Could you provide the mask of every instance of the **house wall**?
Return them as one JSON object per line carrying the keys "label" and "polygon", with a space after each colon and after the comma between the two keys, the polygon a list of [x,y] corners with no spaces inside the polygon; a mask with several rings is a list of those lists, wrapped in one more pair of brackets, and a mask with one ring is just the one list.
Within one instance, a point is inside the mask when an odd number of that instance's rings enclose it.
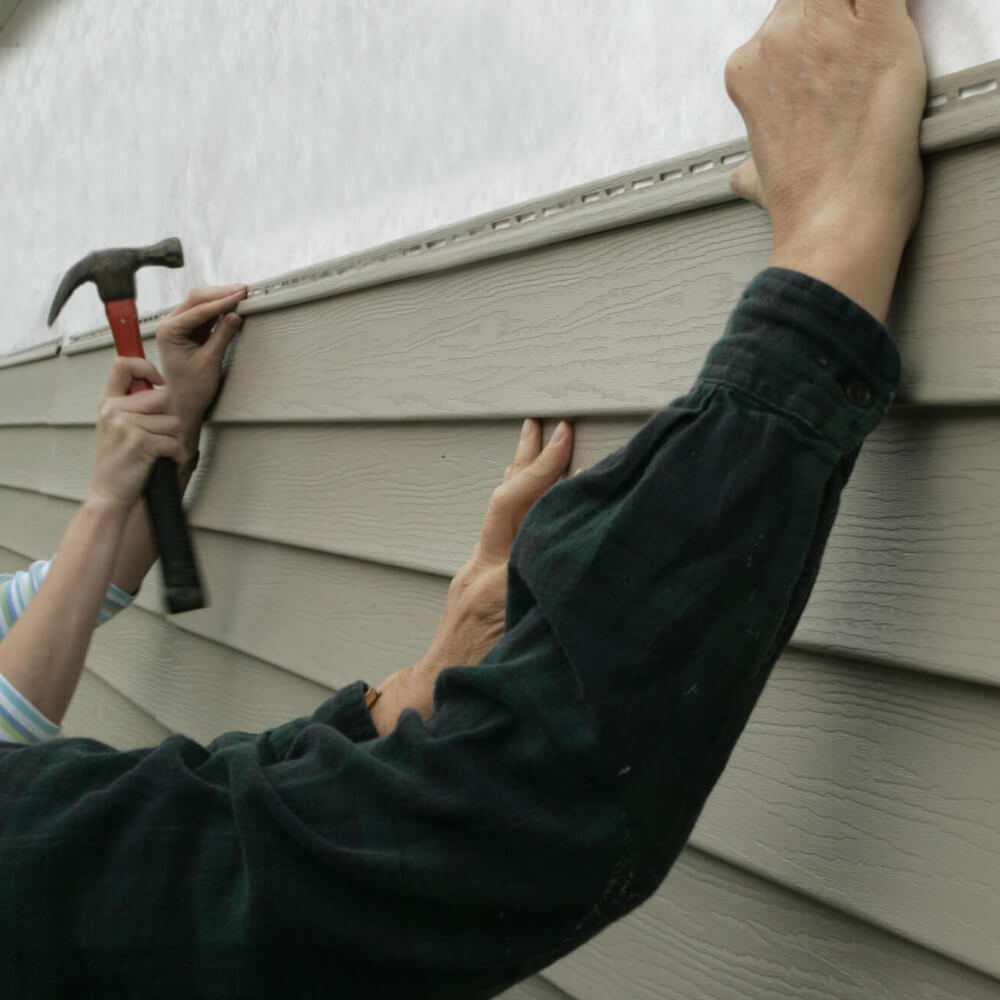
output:
{"label": "house wall", "polygon": [[[213,606],[167,619],[153,574],[132,609],[98,631],[66,732],[103,737],[122,747],[148,744],[177,729],[205,741],[228,729],[258,730],[307,712],[338,686],[361,677],[373,682],[422,654],[435,628],[450,577],[471,550],[491,491],[508,463],[524,415],[577,418],[575,466],[590,464],[628,439],[652,411],[688,389],[745,283],[767,263],[771,235],[764,215],[728,194],[728,172],[741,150],[738,143],[610,179],[254,287],[193,489],[191,519]],[[668,880],[647,904],[513,995],[526,997],[757,999],[995,998],[1000,990],[1000,613],[1000,91],[960,96],[1000,73],[995,64],[935,84],[945,98],[923,125],[929,184],[924,218],[905,261],[891,322],[903,358],[904,376],[894,409],[866,443],[847,489],[812,598],[719,785]],[[0,554],[8,566],[49,555],[88,482],[95,402],[113,353],[104,334],[41,346],[33,359],[0,368]]]}
{"label": "house wall", "polygon": [[[0,217],[3,308],[0,314],[0,354],[47,338],[46,311],[63,272],[76,260],[97,247],[147,245],[172,234],[182,239],[187,257],[183,273],[152,268],[139,275],[141,308],[153,310],[178,300],[189,285],[253,282],[591,179],[730,139],[743,133],[741,118],[726,96],[722,71],[729,53],[752,36],[773,6],[773,0],[700,0],[695,4],[657,0],[158,0],[0,0]],[[910,0],[934,77],[1000,57],[1000,5],[982,0]],[[68,336],[105,323],[97,296],[78,293],[61,314],[57,331]]]}

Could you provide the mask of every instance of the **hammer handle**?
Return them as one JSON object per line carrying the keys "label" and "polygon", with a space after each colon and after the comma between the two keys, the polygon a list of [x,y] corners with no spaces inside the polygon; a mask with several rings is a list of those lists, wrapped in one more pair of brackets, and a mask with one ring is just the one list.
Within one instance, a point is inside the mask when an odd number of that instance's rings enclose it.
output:
{"label": "hammer handle", "polygon": [[[160,557],[168,612],[173,614],[205,607],[206,602],[185,513],[182,506],[176,464],[162,456],[154,463],[144,490],[154,540]],[[117,352],[120,356],[145,357],[134,299],[124,299],[105,303],[105,308],[114,338]],[[129,388],[129,393],[153,388],[146,380],[135,380]]]}

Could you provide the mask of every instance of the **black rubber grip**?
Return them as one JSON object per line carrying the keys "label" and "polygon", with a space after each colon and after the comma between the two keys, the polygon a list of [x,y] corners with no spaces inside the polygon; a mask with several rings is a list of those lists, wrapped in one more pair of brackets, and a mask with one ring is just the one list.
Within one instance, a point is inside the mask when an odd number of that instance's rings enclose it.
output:
{"label": "black rubber grip", "polygon": [[162,457],[155,462],[145,487],[145,497],[150,517],[153,535],[160,558],[163,576],[165,597],[168,613],[174,614],[206,607],[206,603],[185,513],[182,504],[176,464],[168,458]]}

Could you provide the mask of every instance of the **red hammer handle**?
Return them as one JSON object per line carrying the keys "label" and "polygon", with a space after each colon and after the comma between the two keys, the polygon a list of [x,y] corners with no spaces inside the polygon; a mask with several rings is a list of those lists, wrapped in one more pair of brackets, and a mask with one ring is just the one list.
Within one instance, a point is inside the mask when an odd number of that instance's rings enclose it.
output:
{"label": "red hammer handle", "polygon": [[[145,357],[135,302],[132,298],[105,303],[105,308],[115,343],[117,354],[122,357]],[[143,379],[135,379],[128,389],[129,394],[152,388],[152,384]]]}
{"label": "red hammer handle", "polygon": [[[203,608],[206,603],[181,497],[175,463],[162,456],[153,465],[144,491],[154,539],[160,556],[166,602],[170,614]],[[105,306],[118,354],[129,357],[145,357],[135,303],[131,298],[107,302]],[[153,388],[147,380],[133,380],[128,394]]]}

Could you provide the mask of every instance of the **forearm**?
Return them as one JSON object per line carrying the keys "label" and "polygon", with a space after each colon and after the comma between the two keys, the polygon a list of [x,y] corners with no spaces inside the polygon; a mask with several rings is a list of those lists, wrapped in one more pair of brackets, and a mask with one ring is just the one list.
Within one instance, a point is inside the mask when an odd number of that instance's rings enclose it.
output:
{"label": "forearm", "polygon": [[82,504],[65,532],[43,585],[0,645],[0,673],[40,712],[55,724],[60,723],[76,688],[88,646],[108,585],[113,564],[126,521],[125,510],[91,495]]}

